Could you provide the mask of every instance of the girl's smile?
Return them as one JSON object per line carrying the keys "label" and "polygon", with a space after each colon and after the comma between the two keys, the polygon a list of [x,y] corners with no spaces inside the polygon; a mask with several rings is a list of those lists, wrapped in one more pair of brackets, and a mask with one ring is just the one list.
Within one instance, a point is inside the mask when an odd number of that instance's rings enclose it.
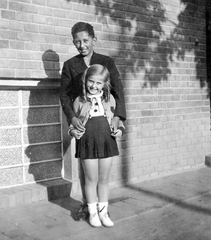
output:
{"label": "girl's smile", "polygon": [[97,75],[93,75],[95,76],[91,76],[87,81],[86,87],[89,94],[94,95],[95,95],[99,94],[102,90],[104,86],[104,81],[101,76]]}

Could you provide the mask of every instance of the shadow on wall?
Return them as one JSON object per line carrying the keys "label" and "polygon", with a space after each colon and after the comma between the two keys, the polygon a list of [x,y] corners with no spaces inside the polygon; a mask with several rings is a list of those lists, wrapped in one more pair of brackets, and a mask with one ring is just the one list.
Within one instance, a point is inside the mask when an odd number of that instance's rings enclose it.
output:
{"label": "shadow on wall", "polygon": [[[60,69],[59,54],[50,49],[43,53],[42,58],[44,69],[47,76],[45,79],[37,79],[41,80],[35,89],[24,91],[24,96],[27,108],[26,109],[25,120],[27,125],[25,141],[28,146],[25,150],[25,162],[29,163],[28,173],[26,173],[26,183],[31,182],[50,179],[52,178],[61,177],[61,172],[62,166],[61,161],[56,161],[56,159],[61,159],[61,128],[59,124],[60,120],[59,99],[59,89],[52,83],[61,78],[60,77]],[[55,162],[51,160],[55,158]]]}
{"label": "shadow on wall", "polygon": [[[188,36],[187,31],[194,31],[194,29],[199,23],[197,19],[204,16],[199,16],[198,8],[203,7],[196,4],[191,4],[189,0],[180,0],[180,7],[181,11],[174,22],[167,18],[166,9],[159,1],[145,1],[141,0],[137,1],[132,1],[133,5],[114,2],[100,1],[80,0],[77,2],[87,5],[96,5],[95,14],[101,17],[101,21],[105,23],[105,27],[107,21],[106,16],[109,16],[115,24],[121,28],[117,31],[123,35],[118,39],[114,39],[115,36],[109,38],[119,42],[119,51],[110,54],[117,58],[124,58],[124,65],[121,70],[121,73],[131,72],[135,75],[139,72],[144,70],[144,82],[143,86],[157,87],[162,80],[168,80],[168,76],[172,73],[169,64],[177,60],[184,60],[186,52],[194,52],[196,68],[196,75],[201,84],[201,88],[205,86],[206,78],[205,73],[201,71],[205,60],[202,55],[200,41],[201,34],[196,31]],[[66,0],[69,2],[76,2],[71,0]],[[202,29],[204,24],[202,20]],[[129,51],[122,51],[126,49]]]}

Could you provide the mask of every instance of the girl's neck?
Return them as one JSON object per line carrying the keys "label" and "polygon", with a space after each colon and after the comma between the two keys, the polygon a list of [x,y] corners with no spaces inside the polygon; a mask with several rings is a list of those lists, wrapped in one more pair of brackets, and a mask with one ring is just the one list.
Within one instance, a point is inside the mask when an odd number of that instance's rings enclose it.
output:
{"label": "girl's neck", "polygon": [[87,92],[87,97],[92,99],[93,98],[101,98],[103,95],[103,91],[102,91],[98,94],[92,95],[88,93]]}

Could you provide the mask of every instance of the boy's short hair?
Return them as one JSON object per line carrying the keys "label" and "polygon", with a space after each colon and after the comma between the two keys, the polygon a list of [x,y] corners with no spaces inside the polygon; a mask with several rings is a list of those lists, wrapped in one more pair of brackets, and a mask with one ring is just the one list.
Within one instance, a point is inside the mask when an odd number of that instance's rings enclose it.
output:
{"label": "boy's short hair", "polygon": [[76,23],[72,28],[72,32],[71,30],[72,36],[74,39],[75,34],[79,32],[86,31],[90,36],[94,38],[95,36],[95,35],[94,31],[93,26],[88,23],[84,22],[80,22]]}

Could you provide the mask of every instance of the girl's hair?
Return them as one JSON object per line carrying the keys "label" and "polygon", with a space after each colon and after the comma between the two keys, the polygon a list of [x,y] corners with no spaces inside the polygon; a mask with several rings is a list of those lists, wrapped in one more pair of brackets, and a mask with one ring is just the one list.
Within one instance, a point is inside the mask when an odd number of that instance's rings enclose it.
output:
{"label": "girl's hair", "polygon": [[76,23],[72,28],[72,31],[71,32],[74,39],[75,34],[79,32],[85,31],[86,32],[93,38],[95,38],[95,34],[94,31],[93,26],[88,23],[84,22],[80,22]]}
{"label": "girl's hair", "polygon": [[81,97],[86,101],[87,99],[87,90],[86,85],[89,78],[94,75],[98,75],[103,78],[104,82],[104,86],[102,90],[103,90],[103,100],[104,98],[105,102],[108,102],[110,97],[110,87],[111,89],[110,80],[110,74],[107,68],[99,64],[94,64],[87,68],[82,76],[83,92]]}

